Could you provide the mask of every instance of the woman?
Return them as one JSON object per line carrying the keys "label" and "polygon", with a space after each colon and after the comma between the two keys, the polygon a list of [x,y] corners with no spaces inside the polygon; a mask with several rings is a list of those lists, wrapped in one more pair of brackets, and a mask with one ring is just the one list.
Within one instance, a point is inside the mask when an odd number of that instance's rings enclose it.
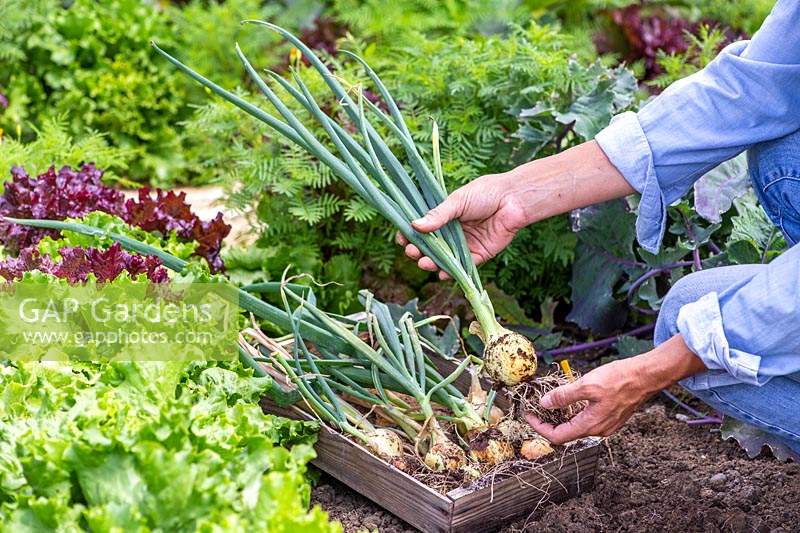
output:
{"label": "woman", "polygon": [[[621,427],[641,403],[658,391],[678,382],[695,395],[722,412],[778,436],[793,452],[800,453],[800,245],[800,149],[800,0],[780,0],[753,39],[728,45],[706,69],[674,84],[638,112],[621,113],[595,139],[554,156],[530,162],[504,174],[484,176],[453,192],[441,205],[413,224],[417,230],[430,233],[452,219],[461,220],[477,263],[484,262],[499,253],[522,227],[563,212],[639,192],[641,196],[636,231],[641,247],[655,254],[661,245],[668,205],[682,196],[701,175],[747,149],[754,189],[767,213],[792,247],[769,265],[728,266],[696,272],[680,280],[668,293],[656,323],[654,351],[605,365],[541,398],[544,408],[562,407],[586,399],[590,405],[570,422],[554,427],[531,417],[528,421],[543,435],[558,444],[588,435],[608,436]],[[408,255],[425,270],[436,270],[436,265],[400,237]]]}

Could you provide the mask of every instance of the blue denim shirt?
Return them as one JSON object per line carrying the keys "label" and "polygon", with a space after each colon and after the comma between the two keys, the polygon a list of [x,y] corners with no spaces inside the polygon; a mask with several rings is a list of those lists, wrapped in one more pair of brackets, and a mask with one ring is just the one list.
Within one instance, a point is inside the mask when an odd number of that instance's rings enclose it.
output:
{"label": "blue denim shirt", "polygon": [[[800,0],[779,0],[759,31],[750,40],[730,44],[705,69],[674,84],[636,113],[629,112],[616,116],[611,124],[597,135],[596,140],[614,165],[641,195],[636,229],[638,241],[643,248],[655,254],[660,246],[666,225],[666,207],[684,195],[698,178],[717,165],[758,143],[783,137],[800,129]],[[800,249],[794,249],[769,265],[763,273],[720,295],[713,293],[682,308],[678,322],[679,329],[690,348],[701,358],[709,369],[727,371],[707,387],[740,382],[761,385],[773,376],[800,372]]]}

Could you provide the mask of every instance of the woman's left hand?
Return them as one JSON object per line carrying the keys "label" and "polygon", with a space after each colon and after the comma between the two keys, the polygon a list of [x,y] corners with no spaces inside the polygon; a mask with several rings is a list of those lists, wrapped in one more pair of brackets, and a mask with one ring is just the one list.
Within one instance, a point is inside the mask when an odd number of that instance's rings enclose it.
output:
{"label": "woman's left hand", "polygon": [[546,409],[562,408],[583,400],[588,402],[587,407],[566,423],[556,426],[542,422],[533,415],[527,414],[527,420],[536,431],[554,444],[561,444],[587,436],[609,436],[619,429],[652,393],[639,379],[636,361],[632,359],[611,362],[595,369],[573,382],[559,387],[542,397],[540,401],[541,406]]}
{"label": "woman's left hand", "polygon": [[544,409],[562,408],[583,400],[588,402],[588,406],[568,422],[555,426],[543,422],[529,413],[527,420],[536,431],[555,444],[561,444],[588,436],[609,436],[621,428],[639,406],[652,395],[682,379],[706,370],[702,361],[688,349],[681,335],[676,335],[650,352],[631,358],[612,362],[594,369],[575,381],[557,388],[543,396],[539,402]]}

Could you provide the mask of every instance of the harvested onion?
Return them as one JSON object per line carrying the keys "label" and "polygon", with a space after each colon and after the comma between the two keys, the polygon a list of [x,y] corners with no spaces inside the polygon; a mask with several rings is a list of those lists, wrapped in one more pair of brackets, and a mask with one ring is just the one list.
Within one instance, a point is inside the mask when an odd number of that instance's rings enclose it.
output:
{"label": "harvested onion", "polygon": [[489,337],[484,353],[485,364],[484,369],[488,376],[497,382],[512,386],[533,378],[537,367],[536,353],[532,343],[524,336],[503,328],[499,334]]}
{"label": "harvested onion", "polygon": [[541,437],[539,437],[525,441],[520,448],[520,455],[526,459],[532,461],[553,453],[553,449],[548,441]]}
{"label": "harvested onion", "polygon": [[513,445],[496,429],[491,428],[474,437],[469,445],[470,449],[470,455],[474,460],[487,465],[495,465],[513,459],[514,455]]}
{"label": "harvested onion", "polygon": [[367,446],[373,454],[380,458],[401,469],[399,465],[404,465],[403,442],[401,438],[394,432],[388,429],[382,428],[377,428],[368,437],[368,441]]}
{"label": "harvested onion", "polygon": [[467,463],[467,459],[463,449],[448,439],[444,438],[439,440],[432,445],[426,454],[424,458],[425,465],[432,470],[438,472],[453,472],[461,470]]}

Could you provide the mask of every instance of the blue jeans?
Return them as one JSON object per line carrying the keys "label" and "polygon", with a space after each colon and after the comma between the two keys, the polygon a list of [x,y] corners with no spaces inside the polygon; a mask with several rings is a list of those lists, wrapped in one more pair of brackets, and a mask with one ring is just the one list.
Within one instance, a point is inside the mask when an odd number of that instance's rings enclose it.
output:
{"label": "blue jeans", "polygon": [[[681,383],[693,394],[718,411],[779,437],[791,449],[800,455],[800,375],[795,374],[790,376],[775,377],[761,387],[747,384],[736,384],[701,390],[693,389],[686,383]],[[757,145],[748,152],[748,159],[753,186],[766,213],[782,232],[790,247],[800,242],[800,130],[783,138]],[[736,265],[695,272],[681,279],[671,288],[662,305],[655,329],[655,343],[660,344],[678,333],[676,322],[680,308],[711,292],[719,293],[731,286],[754,276],[763,269],[764,265]],[[796,334],[800,334],[799,325]]]}

